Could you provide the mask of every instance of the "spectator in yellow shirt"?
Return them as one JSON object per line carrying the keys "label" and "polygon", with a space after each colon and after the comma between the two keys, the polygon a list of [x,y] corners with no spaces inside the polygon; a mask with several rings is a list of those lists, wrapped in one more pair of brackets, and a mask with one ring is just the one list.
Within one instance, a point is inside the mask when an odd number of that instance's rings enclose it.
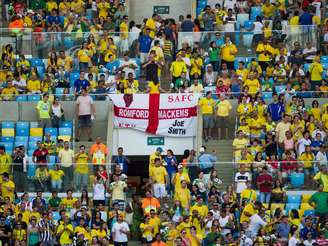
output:
{"label": "spectator in yellow shirt", "polygon": [[270,1],[271,0],[265,0],[265,2],[262,7],[262,12],[264,19],[268,19],[268,20],[272,19],[273,16],[276,8]]}
{"label": "spectator in yellow shirt", "polygon": [[165,167],[163,166],[160,158],[157,158],[153,161],[155,161],[155,167],[151,169],[149,174],[150,178],[150,182],[152,183],[154,192],[154,196],[157,198],[162,198],[166,197],[166,185],[168,182],[168,174]]}
{"label": "spectator in yellow shirt", "polygon": [[221,60],[222,58],[221,65],[226,62],[228,70],[232,70],[234,69],[234,65],[235,57],[238,52],[238,50],[236,46],[231,42],[230,37],[227,36],[225,39],[225,44],[222,45],[221,50]]}
{"label": "spectator in yellow shirt", "polygon": [[217,103],[216,105],[217,113],[217,119],[218,135],[218,139],[223,138],[222,131],[223,128],[225,133],[224,135],[228,140],[228,118],[230,114],[232,107],[229,101],[225,99],[225,96],[222,92],[220,95],[220,99]]}
{"label": "spectator in yellow shirt", "polygon": [[249,89],[249,94],[255,95],[260,89],[260,83],[258,79],[256,78],[254,73],[253,72],[249,74],[249,79],[247,79],[244,83],[244,88],[246,85]]}
{"label": "spectator in yellow shirt", "polygon": [[10,101],[15,100],[15,96],[19,94],[17,90],[13,85],[13,83],[11,79],[10,78],[7,82],[7,87],[4,88],[1,93],[2,100],[6,101]]}
{"label": "spectator in yellow shirt", "polygon": [[321,84],[323,71],[323,67],[321,63],[320,62],[320,58],[319,56],[315,56],[312,63],[311,64],[309,68],[310,76],[311,90],[314,91],[315,91],[317,86],[318,88]]}
{"label": "spectator in yellow shirt", "polygon": [[213,114],[214,116],[214,110],[215,102],[212,98],[212,94],[210,90],[206,93],[206,97],[200,99],[199,104],[203,117],[203,121],[204,135],[205,141],[208,141],[209,138],[211,138],[212,132],[212,128],[214,128],[214,119]]}
{"label": "spectator in yellow shirt", "polygon": [[198,52],[195,52],[193,55],[192,59],[191,57],[191,69],[190,74],[193,79],[194,74],[196,74],[196,72],[199,76],[201,73],[201,72],[203,64],[203,59],[200,57]]}
{"label": "spectator in yellow shirt", "polygon": [[150,17],[146,22],[144,30],[149,29],[150,29],[150,33],[149,35],[153,40],[157,31],[156,24],[157,19],[158,21],[158,16],[157,14],[153,14],[151,19]]}
{"label": "spectator in yellow shirt", "polygon": [[29,80],[27,82],[27,89],[28,93],[32,93],[33,94],[37,93],[41,93],[41,83],[39,79],[38,80],[37,75],[33,74],[31,74],[31,76]]}
{"label": "spectator in yellow shirt", "polygon": [[88,71],[89,67],[91,64],[92,51],[88,48],[88,43],[86,42],[85,41],[82,45],[81,49],[78,51],[77,55],[79,63],[80,70],[86,72]]}
{"label": "spectator in yellow shirt", "polygon": [[256,49],[256,53],[258,54],[258,59],[260,67],[261,65],[262,71],[265,71],[269,64],[269,62],[271,59],[271,58],[275,51],[268,41],[268,39],[264,39],[263,42],[259,42]]}
{"label": "spectator in yellow shirt", "polygon": [[60,191],[62,187],[62,178],[64,175],[64,173],[60,168],[58,164],[56,164],[54,169],[49,170],[49,173],[51,185],[52,189],[58,190]]}
{"label": "spectator in yellow shirt", "polygon": [[178,54],[176,60],[177,61],[173,61],[170,68],[170,72],[172,73],[172,81],[174,84],[176,80],[181,77],[182,72],[187,73],[187,68],[186,64],[182,59],[182,58],[181,54]]}

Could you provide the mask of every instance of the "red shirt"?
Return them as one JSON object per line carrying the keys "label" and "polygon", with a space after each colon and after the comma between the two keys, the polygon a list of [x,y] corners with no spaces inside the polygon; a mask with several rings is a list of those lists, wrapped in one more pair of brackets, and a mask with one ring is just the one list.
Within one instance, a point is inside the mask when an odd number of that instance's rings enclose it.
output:
{"label": "red shirt", "polygon": [[[262,183],[261,184],[258,185],[260,193],[261,192],[271,192],[272,188],[272,176],[268,174],[262,174],[258,176],[257,181],[258,182]],[[261,182],[265,182],[263,183]]]}
{"label": "red shirt", "polygon": [[36,149],[33,153],[33,157],[36,157],[36,162],[42,164],[46,164],[47,162],[47,157],[49,154],[47,149],[43,148],[40,150],[41,149]]}
{"label": "red shirt", "polygon": [[289,160],[283,160],[281,163],[281,167],[283,172],[284,171],[286,172],[296,170],[298,166],[296,161],[295,159],[291,159]]}

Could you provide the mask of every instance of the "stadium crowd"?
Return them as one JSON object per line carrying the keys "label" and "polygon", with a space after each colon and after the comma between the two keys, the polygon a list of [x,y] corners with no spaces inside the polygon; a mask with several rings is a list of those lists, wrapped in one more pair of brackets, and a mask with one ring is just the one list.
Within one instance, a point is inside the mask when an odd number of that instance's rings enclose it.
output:
{"label": "stadium crowd", "polygon": [[[196,246],[201,245],[328,245],[328,192],[327,155],[328,104],[319,105],[318,99],[306,104],[304,98],[327,98],[327,21],[321,14],[321,1],[303,1],[292,5],[283,1],[225,1],[214,6],[206,6],[197,18],[180,16],[179,20],[163,19],[155,13],[140,25],[130,21],[123,1],[52,1],[34,0],[29,7],[23,1],[14,1],[8,8],[11,20],[9,26],[18,36],[22,28],[32,28],[35,33],[52,32],[82,33],[89,32],[87,38],[82,35],[73,38],[82,42],[76,53],[69,54],[65,48],[48,52],[45,62],[37,56],[28,59],[10,44],[4,45],[2,49],[0,79],[1,100],[26,100],[19,95],[44,95],[36,97],[39,126],[30,128],[30,137],[37,137],[32,149],[22,144],[15,146],[12,152],[4,146],[0,146],[1,201],[0,218],[0,241],[2,245],[111,245],[124,246],[133,241],[146,245]],[[160,146],[149,157],[149,179],[140,187],[143,194],[129,196],[128,168],[131,161],[124,155],[122,147],[111,162],[113,166],[107,166],[108,148],[98,136],[89,150],[81,144],[76,154],[71,148],[72,134],[54,134],[45,129],[54,128],[60,130],[64,120],[65,110],[58,100],[77,100],[78,129],[75,142],[80,142],[81,128],[92,143],[92,120],[95,116],[94,100],[106,100],[108,93],[132,94],[141,92],[150,93],[206,93],[199,103],[203,116],[205,142],[213,138],[213,129],[218,129],[218,138],[229,138],[227,123],[232,110],[236,110],[238,115],[238,127],[232,147],[237,170],[234,184],[225,188],[220,179],[220,171],[215,169],[217,157],[202,147],[197,155],[194,150],[186,150],[182,158],[176,157],[171,149],[164,153]],[[251,13],[254,8],[261,10],[247,29],[253,32],[251,41],[255,57],[242,57],[238,45],[237,28],[240,24],[247,30],[246,23],[238,23],[238,14]],[[313,25],[321,28],[320,45],[311,42],[303,43],[296,39],[289,39],[287,29],[298,30],[299,26]],[[206,44],[200,39],[179,43],[178,32],[213,32]],[[22,137],[14,134],[14,126],[5,127],[3,122],[1,141]],[[294,195],[286,191],[291,188],[301,189],[305,185],[317,190],[312,194]],[[238,98],[238,108],[232,109],[229,98]],[[34,136],[35,127],[41,129],[41,135]],[[36,195],[30,198],[29,190],[36,190]],[[44,198],[44,192],[51,192],[50,198]],[[73,192],[81,192],[81,197],[74,196]],[[267,105],[265,99],[273,99]],[[59,192],[66,194],[59,198]]]}

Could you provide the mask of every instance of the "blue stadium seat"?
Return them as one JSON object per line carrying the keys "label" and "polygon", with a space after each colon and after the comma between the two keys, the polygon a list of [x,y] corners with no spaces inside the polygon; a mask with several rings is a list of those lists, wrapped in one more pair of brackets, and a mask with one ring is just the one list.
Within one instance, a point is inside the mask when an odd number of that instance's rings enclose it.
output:
{"label": "blue stadium seat", "polygon": [[328,56],[321,56],[321,63],[328,63]]}
{"label": "blue stadium seat", "polygon": [[[323,63],[322,65],[324,70],[327,70],[328,68],[328,63]],[[325,73],[325,72],[324,71],[324,73]]]}
{"label": "blue stadium seat", "polygon": [[55,92],[56,96],[62,96],[64,93],[64,88],[56,88]]}
{"label": "blue stadium seat", "polygon": [[16,122],[16,129],[21,128],[29,128],[30,123],[28,122],[23,121],[20,121]]}
{"label": "blue stadium seat", "polygon": [[28,152],[28,156],[32,157],[35,150],[36,149],[28,149],[27,154]]}
{"label": "blue stadium seat", "polygon": [[76,72],[72,72],[71,74],[70,72],[70,77],[69,78],[71,83],[74,83],[76,79],[78,79],[80,75],[80,74]]}
{"label": "blue stadium seat", "polygon": [[1,138],[1,142],[14,142],[14,137],[2,136]]}
{"label": "blue stadium seat", "polygon": [[310,64],[308,63],[304,63],[303,67],[304,71],[304,72],[308,72],[309,70]]}
{"label": "blue stadium seat", "polygon": [[35,141],[29,141],[28,144],[28,149],[34,149],[34,151],[37,147],[37,142]]}
{"label": "blue stadium seat", "polygon": [[15,142],[14,145],[14,147],[23,146],[24,146],[25,149],[28,149],[28,142]]}
{"label": "blue stadium seat", "polygon": [[60,127],[67,128],[73,128],[73,122],[71,121],[63,121],[61,122],[60,123]]}
{"label": "blue stadium seat", "polygon": [[303,216],[306,217],[311,215],[312,216],[316,215],[315,214],[315,211],[313,210],[305,210]]}
{"label": "blue stadium seat", "polygon": [[290,210],[294,209],[298,210],[299,208],[299,204],[293,203],[287,203],[285,209],[287,213],[288,214]]}
{"label": "blue stadium seat", "polygon": [[35,102],[40,101],[41,98],[40,95],[28,95],[28,101],[32,101]]}
{"label": "blue stadium seat", "polygon": [[286,88],[286,86],[284,85],[279,85],[281,86],[276,86],[274,87],[277,94],[278,93],[279,94],[285,92]]}
{"label": "blue stadium seat", "polygon": [[4,146],[6,150],[7,153],[12,152],[14,144],[12,143],[14,142],[0,142],[0,146]]}
{"label": "blue stadium seat", "polygon": [[301,202],[301,195],[288,195],[287,199],[287,203],[291,203],[300,204]]}
{"label": "blue stadium seat", "polygon": [[29,159],[29,164],[27,170],[27,177],[30,178],[34,178],[35,176],[36,169],[36,165],[34,164],[32,160],[32,157],[33,151],[32,154],[28,154],[29,156],[28,161]]}
{"label": "blue stadium seat", "polygon": [[249,14],[238,14],[237,17],[237,23],[239,23],[243,28],[244,22],[249,20]]}
{"label": "blue stadium seat", "polygon": [[30,62],[31,67],[44,66],[43,60],[38,58],[32,58],[31,57]]}
{"label": "blue stadium seat", "polygon": [[16,136],[15,138],[15,142],[28,142],[28,136]]}
{"label": "blue stadium seat", "polygon": [[254,33],[250,32],[248,33],[244,33],[243,36],[243,42],[244,46],[248,47],[249,48],[252,46],[253,34]]}
{"label": "blue stadium seat", "polygon": [[44,130],[44,134],[50,133],[51,136],[57,136],[58,135],[58,131],[57,128],[45,128]]}
{"label": "blue stadium seat", "polygon": [[56,164],[56,156],[49,156],[49,160],[48,167],[49,169],[53,169],[55,164]]}
{"label": "blue stadium seat", "polygon": [[29,135],[29,129],[27,128],[20,128],[16,130],[16,136],[24,136],[28,137]]}
{"label": "blue stadium seat", "polygon": [[72,134],[72,129],[70,128],[59,128],[59,136],[71,136]]}
{"label": "blue stadium seat", "polygon": [[43,66],[37,66],[36,68],[39,76],[42,80],[44,77],[45,70]]}
{"label": "blue stadium seat", "polygon": [[17,102],[23,102],[27,101],[27,96],[23,95],[17,95],[15,99]]}
{"label": "blue stadium seat", "polygon": [[304,185],[304,173],[292,173],[291,176],[291,185],[296,188],[300,187]]}
{"label": "blue stadium seat", "polygon": [[31,142],[33,142],[42,141],[42,137],[30,137],[29,140]]}
{"label": "blue stadium seat", "polygon": [[3,121],[1,125],[3,129],[4,128],[15,128],[15,123],[10,121]]}
{"label": "blue stadium seat", "polygon": [[34,122],[30,122],[30,128],[38,128],[39,127],[39,123],[36,121],[32,121]]}
{"label": "blue stadium seat", "polygon": [[255,21],[257,16],[260,16],[261,18],[262,14],[262,7],[252,7],[251,9],[250,20]]}
{"label": "blue stadium seat", "polygon": [[244,23],[244,28],[248,31],[252,30],[253,28],[253,21],[251,20],[246,20]]}
{"label": "blue stadium seat", "polygon": [[66,49],[72,48],[74,46],[74,42],[71,37],[64,37],[64,45]]}
{"label": "blue stadium seat", "polygon": [[263,92],[263,99],[268,100],[268,99],[272,99],[272,92]]}

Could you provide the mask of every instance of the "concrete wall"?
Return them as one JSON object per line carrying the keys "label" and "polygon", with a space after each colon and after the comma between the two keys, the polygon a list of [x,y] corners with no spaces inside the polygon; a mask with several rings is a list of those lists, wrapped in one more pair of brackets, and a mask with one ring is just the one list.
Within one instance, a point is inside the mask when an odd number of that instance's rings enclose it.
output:
{"label": "concrete wall", "polygon": [[128,7],[129,15],[130,19],[136,21],[136,23],[141,23],[144,18],[148,18],[152,16],[153,12],[153,7],[156,6],[168,6],[170,7],[170,11],[169,15],[161,15],[162,18],[167,18],[174,17],[175,19],[180,15],[192,14],[193,15],[194,8],[193,4],[194,0],[129,0],[128,3]]}
{"label": "concrete wall", "polygon": [[[36,103],[34,102],[23,102],[25,103],[17,102],[0,102],[0,121],[36,121],[37,117],[35,109]],[[109,102],[105,101],[95,101],[96,112],[97,116],[93,123],[93,136],[101,135],[105,140],[107,135],[107,125]],[[65,112],[65,116],[67,120],[71,120],[75,118],[75,102],[65,101],[66,102],[61,102],[63,106]]]}

